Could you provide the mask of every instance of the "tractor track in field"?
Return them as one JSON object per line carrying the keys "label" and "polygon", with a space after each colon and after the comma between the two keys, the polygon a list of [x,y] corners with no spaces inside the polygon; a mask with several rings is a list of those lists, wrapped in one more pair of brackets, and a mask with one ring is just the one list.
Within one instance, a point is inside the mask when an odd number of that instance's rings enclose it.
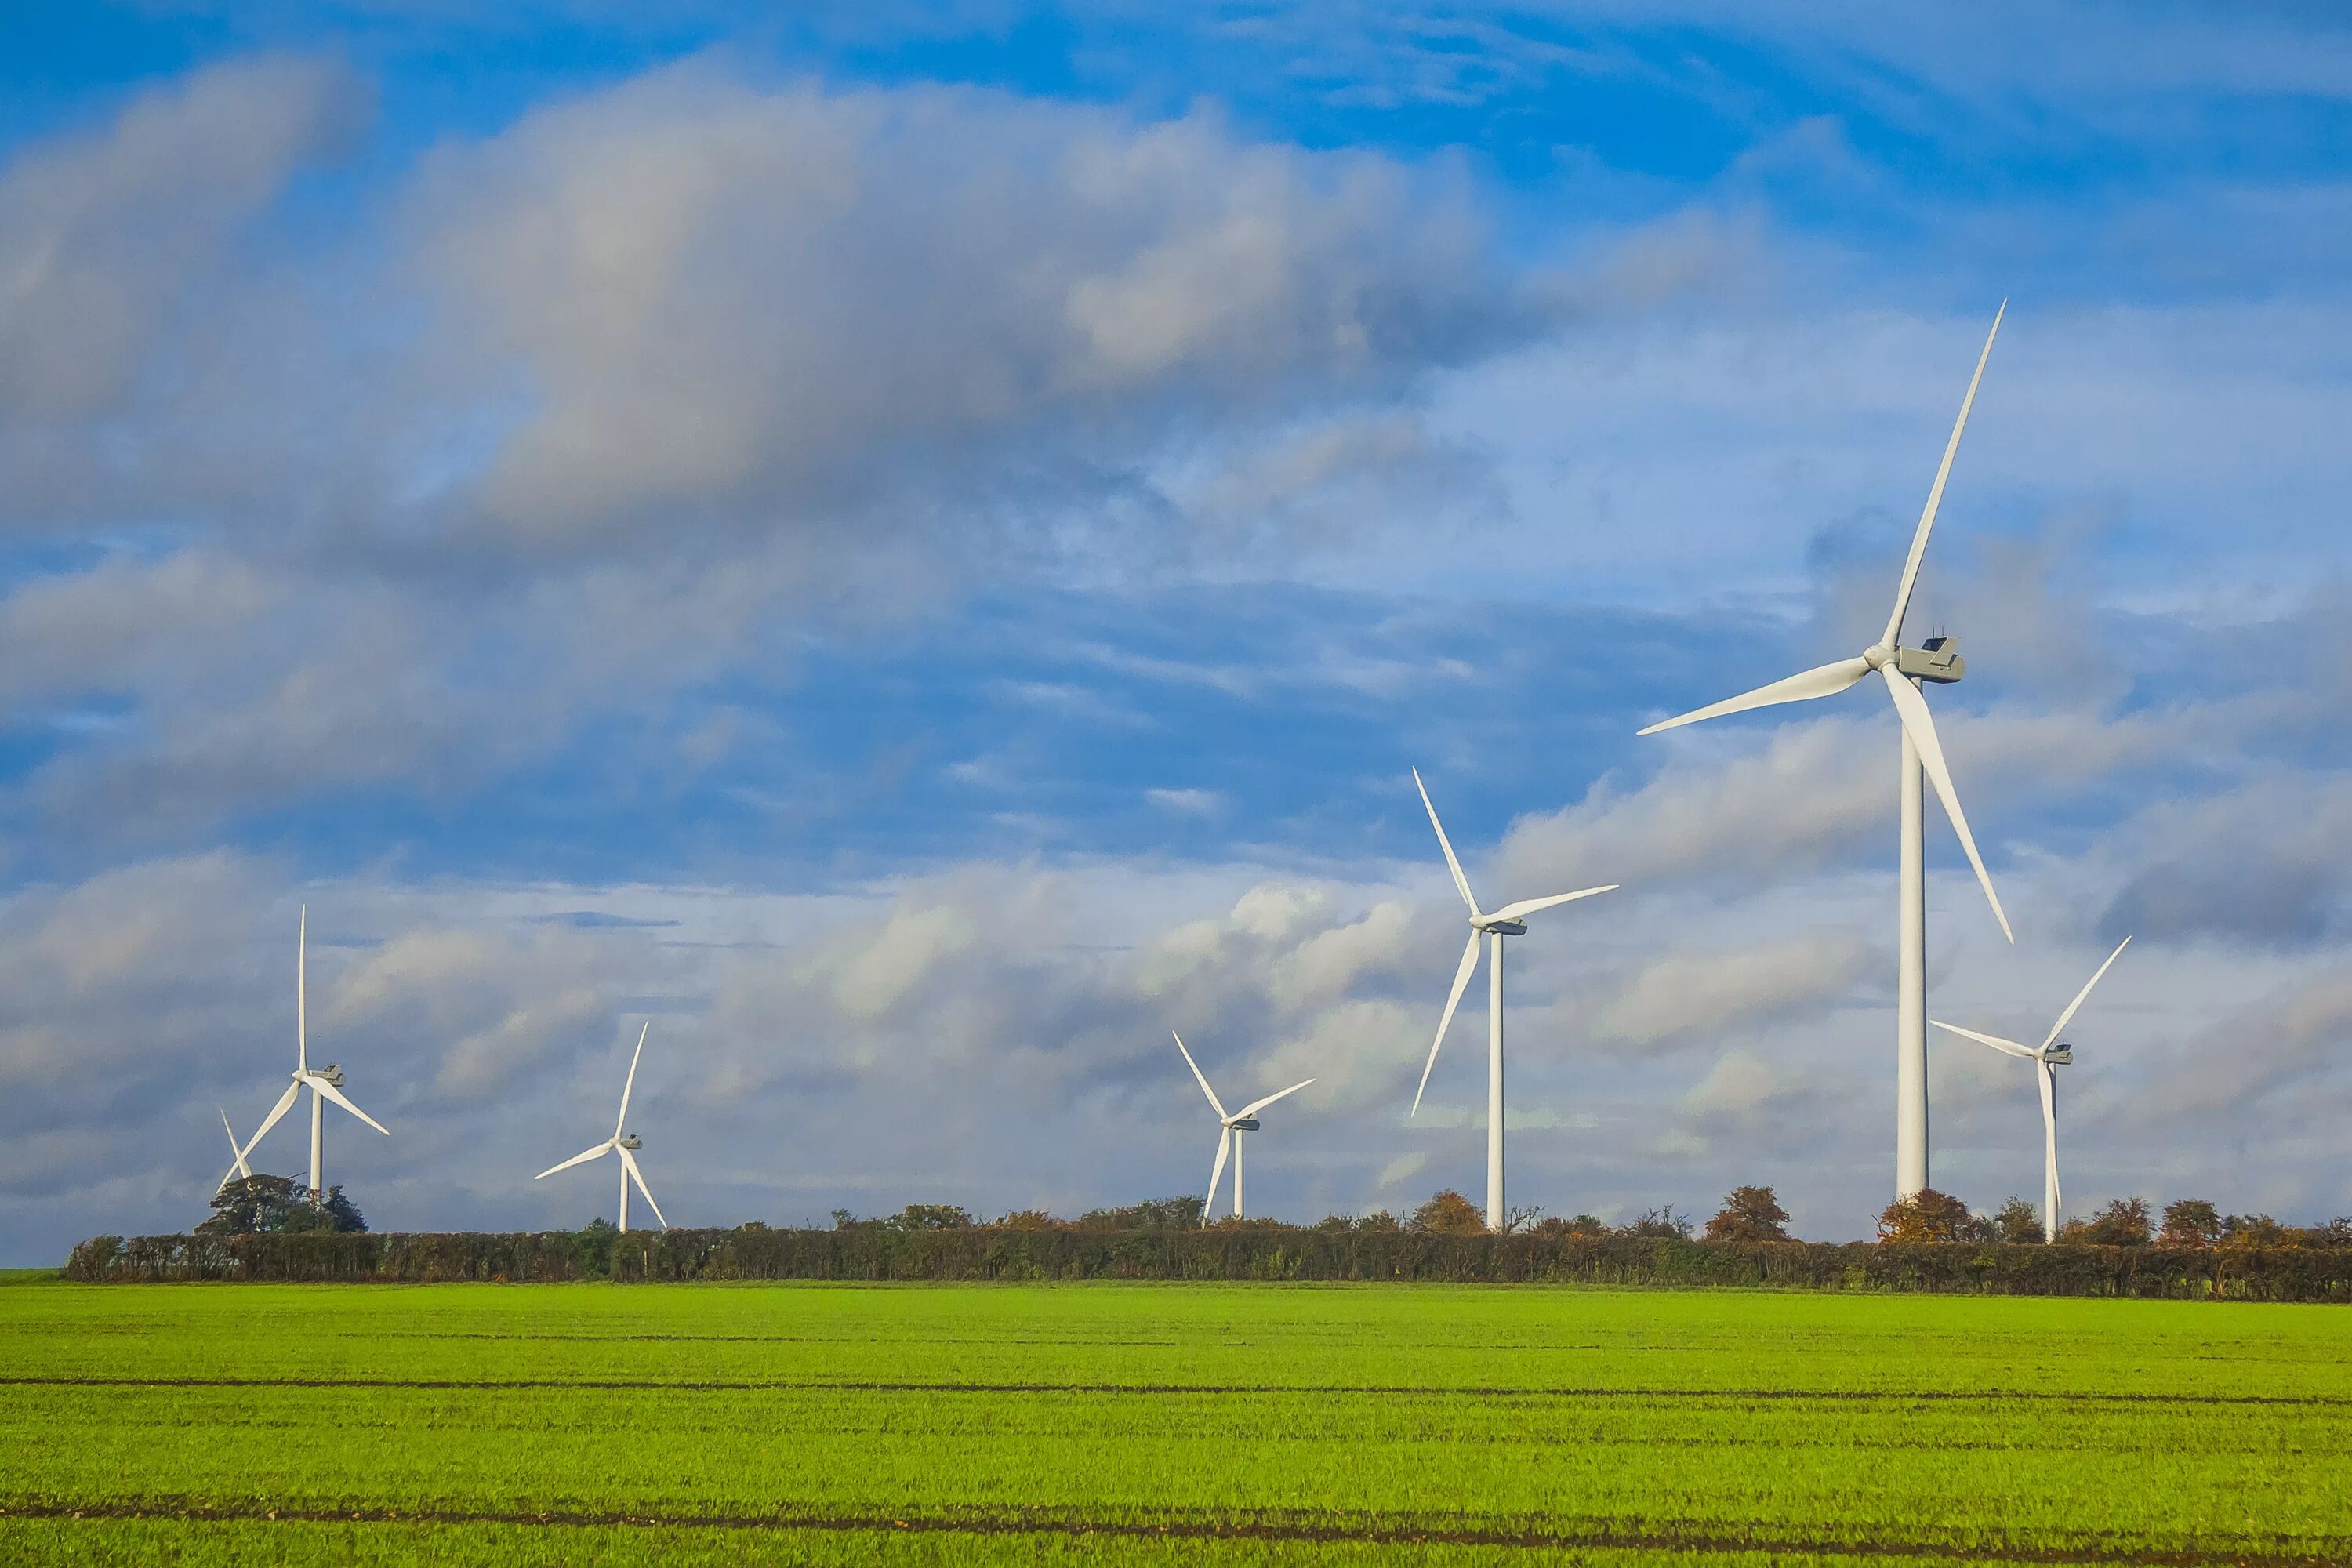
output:
{"label": "tractor track in field", "polygon": [[1738,1535],[1703,1522],[1626,1525],[1597,1521],[1521,1530],[1426,1527],[1370,1519],[1356,1523],[1179,1518],[1150,1521],[1097,1519],[1047,1512],[1021,1517],[875,1513],[793,1516],[571,1510],[419,1510],[376,1507],[331,1509],[173,1503],[152,1502],[0,1504],[0,1521],[151,1521],[196,1524],[436,1525],[564,1529],[622,1528],[787,1533],[897,1533],[981,1536],[1018,1535],[1184,1541],[1247,1541],[1391,1546],[1432,1545],[1556,1551],[1570,1550],[1799,1555],[1915,1561],[2108,1565],[2123,1568],[2339,1568],[2352,1562],[2352,1541],[2253,1541],[2230,1546],[2167,1549],[2106,1542],[2040,1547],[2026,1542],[1841,1540],[1765,1531]]}
{"label": "tractor track in field", "polygon": [[2352,1396],[2024,1390],[1996,1391],[1627,1388],[1552,1389],[1484,1385],[1396,1385],[1091,1383],[866,1380],[487,1379],[373,1377],[0,1374],[0,1386],[185,1389],[363,1389],[494,1392],[581,1391],[605,1392],[878,1394],[1169,1397],[1262,1394],[1554,1401],[1875,1402],[2352,1408]]}

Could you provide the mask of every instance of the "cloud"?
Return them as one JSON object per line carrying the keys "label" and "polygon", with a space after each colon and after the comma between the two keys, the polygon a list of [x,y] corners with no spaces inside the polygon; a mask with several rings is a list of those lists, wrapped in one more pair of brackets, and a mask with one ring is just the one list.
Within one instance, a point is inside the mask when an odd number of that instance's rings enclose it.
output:
{"label": "cloud", "polygon": [[1813,1007],[1850,987],[1879,952],[1854,932],[1814,933],[1790,941],[1727,952],[1672,955],[1642,970],[1594,1018],[1594,1027],[1602,1035],[1643,1045],[1677,1043]]}

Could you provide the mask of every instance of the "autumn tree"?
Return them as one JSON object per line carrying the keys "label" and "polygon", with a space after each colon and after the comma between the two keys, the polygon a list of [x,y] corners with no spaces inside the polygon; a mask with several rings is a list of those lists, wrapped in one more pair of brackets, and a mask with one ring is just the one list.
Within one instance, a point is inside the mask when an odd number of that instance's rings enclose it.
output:
{"label": "autumn tree", "polygon": [[2222,1222],[2214,1205],[2205,1200],[2182,1199],[2168,1204],[2163,1211],[2161,1229],[2158,1238],[2161,1245],[2171,1247],[2203,1248],[2211,1247],[2221,1237]]}
{"label": "autumn tree", "polygon": [[1475,1235],[1486,1233],[1487,1229],[1482,1212],[1459,1192],[1448,1189],[1440,1192],[1416,1208],[1407,1222],[1407,1228],[1418,1232],[1440,1235]]}
{"label": "autumn tree", "polygon": [[1705,1240],[1750,1242],[1790,1239],[1785,1226],[1790,1215],[1778,1203],[1771,1186],[1742,1185],[1728,1194],[1720,1211],[1707,1222],[1704,1233]]}
{"label": "autumn tree", "polygon": [[2019,1196],[2011,1196],[1989,1218],[1994,1239],[2008,1244],[2031,1244],[2044,1241],[2045,1235],[2040,1213],[2030,1201]]}
{"label": "autumn tree", "polygon": [[1877,1239],[1882,1243],[1921,1243],[1973,1240],[1979,1226],[1960,1199],[1928,1187],[1908,1197],[1899,1198],[1884,1209],[1878,1220]]}
{"label": "autumn tree", "polygon": [[2111,1200],[2088,1219],[2071,1221],[2061,1230],[2060,1239],[2068,1243],[2106,1246],[2143,1246],[2152,1240],[2151,1216],[2146,1200],[2136,1198]]}

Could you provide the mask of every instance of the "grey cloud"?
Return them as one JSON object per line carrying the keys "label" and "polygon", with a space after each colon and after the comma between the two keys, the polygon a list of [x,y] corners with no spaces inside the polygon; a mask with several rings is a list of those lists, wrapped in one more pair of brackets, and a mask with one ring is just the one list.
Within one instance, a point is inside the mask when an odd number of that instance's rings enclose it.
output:
{"label": "grey cloud", "polygon": [[1847,990],[1879,952],[1854,932],[1822,932],[1790,941],[1725,952],[1675,954],[1643,968],[1593,1018],[1597,1033],[1644,1046],[1673,1043],[1813,1008]]}
{"label": "grey cloud", "polygon": [[2341,776],[2263,778],[2226,795],[2159,804],[2140,814],[2116,834],[2111,854],[2129,868],[2098,922],[2111,941],[2134,932],[2175,942],[2209,938],[2242,942],[2306,945],[2342,936],[2352,909],[2352,792]]}
{"label": "grey cloud", "polygon": [[152,359],[159,336],[175,313],[201,307],[197,294],[238,229],[276,197],[299,164],[333,150],[365,115],[365,89],[347,73],[329,63],[265,57],[214,66],[138,99],[107,127],[26,152],[0,173],[0,408],[17,421],[81,417],[121,405],[135,380],[170,372]]}

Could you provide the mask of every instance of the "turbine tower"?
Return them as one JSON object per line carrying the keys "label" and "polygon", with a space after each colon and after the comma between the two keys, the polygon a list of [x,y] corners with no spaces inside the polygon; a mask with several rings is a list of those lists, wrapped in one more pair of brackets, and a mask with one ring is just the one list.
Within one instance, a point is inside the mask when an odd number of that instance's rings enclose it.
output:
{"label": "turbine tower", "polygon": [[535,1181],[612,1152],[618,1154],[621,1169],[618,1228],[625,1233],[628,1230],[629,1188],[633,1179],[665,1230],[668,1226],[643,1178],[635,1158],[635,1152],[643,1147],[641,1139],[624,1131],[635,1077],[649,1027],[649,1019],[641,1028],[641,1034],[625,1082],[614,1131],[612,1137],[538,1174]]}
{"label": "turbine tower", "polygon": [[339,1065],[331,1064],[320,1070],[310,1069],[307,1065],[307,906],[303,906],[298,933],[297,1017],[298,1026],[298,1065],[292,1075],[293,1080],[241,1152],[247,1154],[288,1111],[307,1085],[311,1090],[309,1183],[316,1202],[323,1204],[322,1164],[322,1107],[329,1100],[380,1132],[389,1136],[388,1130],[370,1117],[341,1091],[345,1078]]}
{"label": "turbine tower", "polygon": [[2045,1200],[2042,1217],[2046,1242],[2055,1242],[2061,1197],[2058,1163],[2055,1097],[2055,1067],[2072,1064],[2071,1046],[2059,1037],[2096,984],[2129,943],[2127,935],[2062,1013],[2039,1047],[2029,1047],[2011,1040],[1935,1020],[1935,1026],[1978,1042],[2003,1053],[2037,1063],[2045,1134]]}
{"label": "turbine tower", "polygon": [[1486,1219],[1489,1230],[1499,1232],[1506,1223],[1504,1149],[1505,1121],[1503,940],[1526,933],[1525,917],[1548,908],[1615,889],[1615,883],[1517,902],[1491,913],[1482,912],[1416,769],[1412,773],[1456,887],[1469,910],[1470,935],[1465,947],[1410,1115],[1416,1113],[1443,1041],[1477,963],[1482,936],[1490,943],[1487,1178]]}
{"label": "turbine tower", "polygon": [[1887,622],[1879,639],[1855,657],[1809,670],[1643,729],[1643,736],[1726,714],[1838,694],[1875,672],[1883,679],[1899,720],[1901,733],[1899,787],[1901,822],[1898,912],[1896,1197],[1907,1199],[1930,1185],[1925,980],[1925,898],[1922,774],[1932,784],[2006,938],[2014,942],[2012,933],[1961,809],[1920,683],[1956,683],[1965,672],[1956,638],[1936,636],[1911,648],[1900,644],[1905,616],[1964,429],[2005,308],[2003,300],[1979,356],[1912,541]]}
{"label": "turbine tower", "polygon": [[1312,1078],[1252,1102],[1238,1112],[1228,1114],[1180,1037],[1171,1029],[1171,1034],[1220,1122],[1218,1145],[1202,1214],[1205,1225],[1230,1152],[1234,1163],[1233,1214],[1236,1219],[1244,1217],[1243,1185],[1243,1141],[1244,1133],[1261,1129],[1256,1114],[1269,1105],[1317,1081]]}

